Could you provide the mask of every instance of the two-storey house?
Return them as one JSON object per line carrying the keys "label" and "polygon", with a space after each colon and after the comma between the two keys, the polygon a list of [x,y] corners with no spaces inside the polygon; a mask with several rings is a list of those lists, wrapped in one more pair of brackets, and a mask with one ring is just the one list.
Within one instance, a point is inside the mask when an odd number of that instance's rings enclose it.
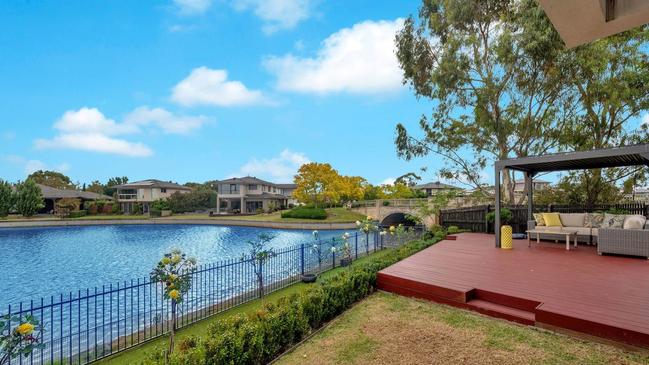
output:
{"label": "two-storey house", "polygon": [[176,192],[181,193],[187,193],[191,191],[191,188],[174,183],[151,179],[114,186],[116,193],[116,199],[124,213],[132,213],[134,210],[134,204],[140,204],[144,213],[148,213],[152,202],[161,199],[166,199]]}
{"label": "two-storey house", "polygon": [[217,182],[217,214],[226,213],[230,213],[253,214],[261,210],[267,211],[273,208],[286,208],[292,198],[292,193],[295,188],[294,184],[276,184],[256,178],[256,177],[247,176],[240,178],[233,178]]}

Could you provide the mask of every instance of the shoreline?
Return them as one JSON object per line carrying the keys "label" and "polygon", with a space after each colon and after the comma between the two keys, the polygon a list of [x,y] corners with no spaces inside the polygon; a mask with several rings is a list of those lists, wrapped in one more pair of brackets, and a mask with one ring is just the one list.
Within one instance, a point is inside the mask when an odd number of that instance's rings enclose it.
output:
{"label": "shoreline", "polygon": [[272,222],[210,218],[211,219],[180,219],[158,218],[150,218],[146,219],[129,219],[67,220],[41,220],[27,221],[23,220],[9,221],[0,221],[0,228],[62,227],[71,226],[93,226],[116,225],[200,225],[233,226],[295,230],[337,230],[356,229],[356,223],[332,223],[300,222]]}

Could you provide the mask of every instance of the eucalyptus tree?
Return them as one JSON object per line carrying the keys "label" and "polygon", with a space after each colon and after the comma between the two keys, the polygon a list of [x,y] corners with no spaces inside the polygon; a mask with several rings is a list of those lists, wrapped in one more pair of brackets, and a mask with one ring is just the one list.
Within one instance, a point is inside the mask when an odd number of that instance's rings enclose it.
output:
{"label": "eucalyptus tree", "polygon": [[[447,164],[441,171],[442,177],[456,179],[479,189],[484,189],[481,173],[492,162],[499,159],[540,154],[560,148],[564,131],[574,119],[574,94],[567,84],[567,74],[556,62],[564,45],[543,12],[533,0],[425,0],[420,9],[418,19],[408,18],[396,38],[397,56],[403,71],[404,80],[414,91],[417,97],[432,100],[432,116],[421,116],[419,124],[421,131],[411,134],[402,123],[397,126],[396,146],[399,156],[406,159],[433,154],[441,155]],[[514,202],[514,172],[505,170],[502,177],[506,200]]]}
{"label": "eucalyptus tree", "polygon": [[[649,58],[647,51],[649,36],[649,27],[645,26],[581,46],[565,52],[561,59],[562,68],[568,71],[569,75],[568,79],[578,97],[575,127],[566,131],[569,148],[575,150],[587,150],[597,148],[613,147],[649,141],[647,130],[647,123],[641,124],[637,122],[649,107]],[[587,205],[606,202],[613,183],[624,178],[629,178],[633,181],[642,181],[646,179],[646,166],[620,169],[609,169],[604,173],[599,169],[573,173],[567,176],[566,180],[580,186],[583,192],[582,199]]]}

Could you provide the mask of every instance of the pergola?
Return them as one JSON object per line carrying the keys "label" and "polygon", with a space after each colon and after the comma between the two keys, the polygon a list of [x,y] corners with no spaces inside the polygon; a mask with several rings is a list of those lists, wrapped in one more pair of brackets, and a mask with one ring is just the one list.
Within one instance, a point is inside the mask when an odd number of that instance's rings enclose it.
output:
{"label": "pergola", "polygon": [[500,160],[495,163],[495,225],[496,247],[500,248],[500,213],[501,203],[500,182],[501,170],[506,169],[521,171],[526,175],[526,184],[528,212],[528,220],[532,218],[533,208],[533,179],[536,174],[543,172],[547,172],[601,168],[636,166],[640,165],[649,166],[649,144],[643,144],[623,147],[600,149],[576,152],[569,152],[521,158]]}

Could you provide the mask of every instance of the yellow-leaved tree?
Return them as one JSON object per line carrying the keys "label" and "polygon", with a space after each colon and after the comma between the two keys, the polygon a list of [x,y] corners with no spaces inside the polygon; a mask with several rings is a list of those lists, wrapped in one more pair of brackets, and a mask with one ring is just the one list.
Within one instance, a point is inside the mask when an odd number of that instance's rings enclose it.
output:
{"label": "yellow-leaved tree", "polygon": [[321,207],[327,204],[332,204],[336,202],[340,199],[340,175],[329,163],[319,163],[313,162],[302,165],[298,171],[294,181],[297,186],[293,194],[301,202]]}

